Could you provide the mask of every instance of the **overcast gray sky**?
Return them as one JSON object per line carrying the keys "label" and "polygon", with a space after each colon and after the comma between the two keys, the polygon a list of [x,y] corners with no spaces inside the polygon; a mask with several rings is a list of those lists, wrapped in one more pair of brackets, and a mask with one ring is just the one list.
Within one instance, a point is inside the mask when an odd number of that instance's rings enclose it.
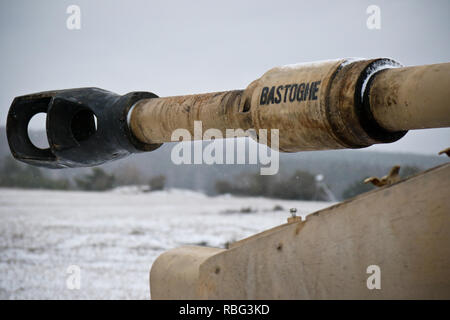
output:
{"label": "overcast gray sky", "polygon": [[[2,0],[0,6],[0,30],[2,46],[0,64],[0,125],[5,125],[6,112],[15,96],[46,90],[88,86],[96,86],[122,94],[136,90],[152,91],[160,96],[166,96],[243,88],[272,67],[287,64],[345,57],[391,57],[406,65],[430,64],[450,61],[449,25],[450,1],[362,0],[346,1],[196,1],[80,0],[76,1],[46,0],[34,1]],[[450,145],[450,128],[413,131],[396,143],[371,147],[376,150],[434,153]],[[381,8],[381,30],[370,30],[366,27],[367,7],[373,3]],[[67,7],[74,4],[81,8],[81,30],[66,29]]]}

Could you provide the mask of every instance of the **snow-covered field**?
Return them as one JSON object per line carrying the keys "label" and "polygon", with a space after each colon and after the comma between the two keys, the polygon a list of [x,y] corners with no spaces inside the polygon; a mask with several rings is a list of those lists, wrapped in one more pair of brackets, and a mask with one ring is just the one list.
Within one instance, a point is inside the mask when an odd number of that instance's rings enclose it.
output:
{"label": "snow-covered field", "polygon": [[[134,188],[123,188],[108,192],[38,191],[11,189],[0,189],[0,299],[150,299],[148,278],[150,268],[154,260],[165,250],[188,244],[224,247],[227,242],[234,241],[286,222],[289,215],[289,209],[295,207],[298,215],[304,215],[330,205],[330,203],[318,202],[289,201],[260,198],[241,198],[229,196],[208,197],[200,193],[183,190],[173,190],[143,193]],[[80,266],[80,290],[68,290],[66,282],[71,275],[68,271],[70,265]],[[276,205],[281,206],[284,210],[273,210]],[[248,207],[254,212],[243,213]]]}

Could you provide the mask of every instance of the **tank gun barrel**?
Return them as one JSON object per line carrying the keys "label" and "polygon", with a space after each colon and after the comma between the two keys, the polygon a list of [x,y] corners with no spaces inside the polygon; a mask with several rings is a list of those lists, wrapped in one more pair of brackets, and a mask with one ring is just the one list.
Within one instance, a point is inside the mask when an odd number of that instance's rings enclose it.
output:
{"label": "tank gun barrel", "polygon": [[[204,135],[197,135],[195,128],[196,122],[201,120],[202,130],[216,129],[225,137],[229,137],[229,130],[233,130],[235,137],[249,135],[258,140],[260,130],[277,131],[279,135],[278,145],[273,144],[268,133],[267,145],[280,151],[289,152],[367,147],[374,144],[394,142],[404,136],[409,129],[450,127],[450,63],[408,67],[404,67],[394,60],[379,57],[379,59],[343,59],[277,67],[266,72],[263,76],[249,84],[245,90],[240,90],[160,98],[151,92],[133,92],[122,96],[97,88],[84,88],[50,91],[15,97],[9,111],[7,121],[7,136],[11,151],[16,159],[30,164],[52,168],[94,166],[138,152],[153,151],[163,143],[175,141],[172,134],[178,129],[187,130],[194,139],[204,139]],[[40,149],[31,143],[27,130],[30,119],[39,112],[46,112],[46,132],[50,148]]]}

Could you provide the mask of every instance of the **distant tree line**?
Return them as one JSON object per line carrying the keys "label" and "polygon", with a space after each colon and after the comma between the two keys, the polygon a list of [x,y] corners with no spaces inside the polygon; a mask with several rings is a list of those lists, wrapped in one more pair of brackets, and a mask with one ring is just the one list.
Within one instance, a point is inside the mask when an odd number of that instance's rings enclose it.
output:
{"label": "distant tree line", "polygon": [[[105,170],[97,167],[91,169],[90,173],[85,174],[74,178],[72,182],[66,178],[54,178],[48,177],[43,170],[37,167],[23,164],[9,156],[6,156],[0,166],[0,187],[8,187],[32,189],[47,189],[70,190],[99,191],[109,190],[115,187],[132,184],[136,184],[139,182],[131,179],[126,175],[116,175],[107,173]],[[160,190],[164,189],[166,180],[165,176],[161,175],[152,178],[147,182],[151,191]]]}
{"label": "distant tree line", "polygon": [[24,165],[15,160],[12,157],[6,156],[0,168],[0,187],[7,187],[30,188],[53,189],[60,189],[65,190],[70,189],[70,182],[66,179],[52,179],[46,176],[42,171],[42,170],[36,167],[28,165]]}
{"label": "distant tree line", "polygon": [[[125,185],[140,184],[148,184],[150,191],[163,190],[166,185],[166,177],[162,175],[153,176],[146,183],[141,173],[135,168],[125,168],[116,174],[108,173],[100,167],[92,168],[90,172],[71,179],[65,178],[51,178],[40,168],[21,163],[10,156],[6,156],[0,164],[0,187],[30,188],[68,190],[102,191]],[[314,175],[306,171],[297,170],[292,175],[285,177],[279,175],[271,176],[264,176],[257,173],[247,173],[236,176],[231,180],[217,180],[215,184],[215,191],[219,194],[232,194],[238,196],[257,196],[284,199],[309,200],[329,200],[322,184],[317,182]],[[346,199],[374,189],[373,185],[362,182],[367,176],[359,179],[349,184],[340,197]],[[400,177],[405,178],[422,171],[421,168],[413,166],[402,166],[400,170]]]}
{"label": "distant tree line", "polygon": [[258,196],[283,199],[310,200],[328,200],[326,194],[321,186],[317,183],[314,175],[305,171],[298,170],[293,174],[286,178],[278,176],[265,176],[258,173],[250,174],[244,174],[237,176],[231,181],[221,180],[217,181],[215,186],[216,192],[220,194],[227,193],[239,196]]}

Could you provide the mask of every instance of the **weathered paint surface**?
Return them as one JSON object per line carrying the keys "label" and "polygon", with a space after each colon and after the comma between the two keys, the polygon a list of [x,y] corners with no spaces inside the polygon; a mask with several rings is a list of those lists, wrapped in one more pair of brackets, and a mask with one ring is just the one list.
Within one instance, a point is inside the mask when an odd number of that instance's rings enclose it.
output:
{"label": "weathered paint surface", "polygon": [[[194,121],[203,121],[203,131],[212,128],[220,129],[225,137],[225,129],[256,129],[279,130],[279,150],[287,152],[366,147],[376,143],[394,142],[404,136],[406,130],[450,126],[450,115],[448,111],[450,72],[450,63],[435,65],[404,68],[393,60],[381,58],[368,60],[351,60],[343,59],[273,68],[252,83],[244,90],[174,97],[146,99],[139,102],[131,115],[131,129],[138,139],[147,143],[162,143],[171,141],[171,134],[175,129],[182,128],[189,130],[193,134]],[[272,146],[269,138],[267,144]]]}
{"label": "weathered paint surface", "polygon": [[445,127],[449,126],[450,108],[450,63],[444,63],[435,65],[401,68],[383,71],[376,75],[370,90],[370,107],[374,116],[379,124],[388,130],[394,131],[424,128],[432,128]]}

